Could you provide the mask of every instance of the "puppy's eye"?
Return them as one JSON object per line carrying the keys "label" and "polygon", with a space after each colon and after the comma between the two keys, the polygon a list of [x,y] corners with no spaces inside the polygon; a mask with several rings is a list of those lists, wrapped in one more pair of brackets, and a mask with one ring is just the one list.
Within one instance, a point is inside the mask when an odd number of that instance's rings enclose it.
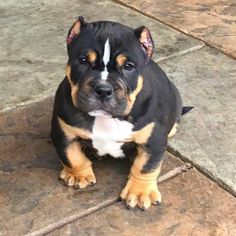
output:
{"label": "puppy's eye", "polygon": [[136,68],[135,67],[135,66],[133,62],[126,62],[123,67],[125,70],[131,71]]}
{"label": "puppy's eye", "polygon": [[79,61],[80,64],[86,65],[88,62],[87,57],[83,56],[81,56],[78,61]]}

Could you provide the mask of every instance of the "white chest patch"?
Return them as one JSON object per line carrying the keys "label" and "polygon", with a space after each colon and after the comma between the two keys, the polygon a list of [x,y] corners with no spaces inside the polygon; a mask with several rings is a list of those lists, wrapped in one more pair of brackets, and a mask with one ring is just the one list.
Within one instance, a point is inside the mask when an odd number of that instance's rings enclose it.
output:
{"label": "white chest patch", "polygon": [[99,155],[104,155],[109,154],[112,156],[116,158],[120,158],[124,157],[124,154],[121,148],[122,144],[123,145],[122,141],[130,137],[132,133],[133,125],[127,121],[120,121],[119,119],[106,116],[96,116],[95,119],[93,128],[92,133],[92,143],[94,148],[97,149]]}

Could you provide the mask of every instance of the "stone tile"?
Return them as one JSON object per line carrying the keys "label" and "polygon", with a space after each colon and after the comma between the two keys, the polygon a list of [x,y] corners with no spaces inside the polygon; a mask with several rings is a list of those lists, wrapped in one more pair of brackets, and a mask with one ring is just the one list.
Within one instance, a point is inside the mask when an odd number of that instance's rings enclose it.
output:
{"label": "stone tile", "polygon": [[61,169],[52,145],[44,141],[27,139],[23,141],[15,142],[15,150],[8,150],[3,157],[1,153],[0,184],[1,207],[0,222],[0,234],[9,235],[20,235],[25,234],[32,230],[40,228],[73,214],[77,212],[84,212],[92,207],[97,206],[105,201],[117,198],[122,187],[125,183],[126,178],[128,174],[128,166],[124,161],[106,160],[94,163],[94,170],[98,180],[97,184],[84,190],[77,190],[65,186],[58,181],[59,170]]}
{"label": "stone tile", "polygon": [[236,110],[235,103],[236,95],[235,91],[236,83],[235,79],[236,73],[236,65],[234,60],[222,54],[216,52],[215,50],[206,48],[196,52],[160,63],[162,67],[167,73],[171,79],[178,87],[183,97],[184,105],[189,105],[194,106],[193,110],[183,118],[179,131],[175,137],[170,142],[171,147],[203,169],[216,179],[222,181],[226,187],[230,188],[232,192],[236,193],[236,172],[235,168],[236,164],[236,125]]}
{"label": "stone tile", "polygon": [[[108,159],[94,162],[94,169],[98,183],[94,186],[81,190],[70,188],[65,186],[57,180],[61,167],[57,158],[53,147],[48,140],[48,132],[50,128],[50,114],[52,99],[46,99],[46,100],[30,106],[5,114],[0,117],[0,201],[1,208],[0,217],[0,235],[22,235],[61,220],[76,213],[85,214],[93,208],[98,208],[109,202],[117,201],[120,192],[126,181],[129,171],[129,167],[130,163],[126,160],[122,160]],[[182,162],[169,154],[166,158],[162,173],[163,174],[177,166],[182,165]]]}
{"label": "stone tile", "polygon": [[103,20],[109,20],[118,21],[133,27],[144,25],[148,26],[153,32],[153,37],[156,43],[156,58],[160,58],[164,56],[168,56],[195,46],[201,44],[200,42],[184,35],[134,11],[108,0],[97,1],[87,0],[78,1],[74,0],[68,1],[64,0],[52,1],[41,1],[21,0],[23,1],[10,0],[10,1],[0,1],[0,10],[1,14],[0,23],[0,28],[1,32],[0,39],[0,77],[1,81],[0,88],[0,110],[17,107],[20,104],[36,99],[54,94],[57,86],[64,76],[65,65],[67,60],[65,39],[67,32],[77,15],[84,15],[88,21]]}
{"label": "stone tile", "polygon": [[194,0],[188,1],[180,0],[176,1],[170,0],[163,1],[159,0],[154,1],[150,0],[138,0],[134,1],[130,0],[115,0],[132,7],[161,21],[188,34],[193,35],[197,37],[228,54],[232,57],[236,58],[236,50],[235,46],[236,40],[235,36],[236,34],[236,29],[235,25],[236,21],[236,14],[235,16],[236,8],[234,0],[227,0],[223,1],[219,0]]}
{"label": "stone tile", "polygon": [[205,235],[223,235],[232,236],[236,234],[236,199],[230,194],[225,191],[195,170],[191,170],[179,176],[160,185],[163,196],[163,204],[158,209],[154,207],[144,212],[137,209],[131,210],[127,210],[122,203],[118,203],[112,206],[108,207],[68,225],[56,230],[49,234],[50,236],[67,235],[75,235],[82,236],[87,235],[91,236],[108,235],[130,235],[139,236],[156,235],[160,236],[181,235],[192,235],[196,236]]}
{"label": "stone tile", "polygon": [[38,102],[34,102],[33,104],[28,105],[16,110],[0,115],[0,140],[4,141],[5,136],[10,136],[18,138],[30,138],[28,137],[35,138],[48,139],[50,134],[49,135],[50,130],[51,120],[53,105],[53,98],[51,97]]}
{"label": "stone tile", "polygon": [[0,64],[0,78],[1,82],[0,87],[0,114],[17,107],[30,101],[36,100],[42,98],[47,97],[54,94],[59,83],[64,77],[64,73],[65,65],[61,64],[48,63],[42,62],[33,63],[21,61],[17,62],[11,62],[7,61]]}

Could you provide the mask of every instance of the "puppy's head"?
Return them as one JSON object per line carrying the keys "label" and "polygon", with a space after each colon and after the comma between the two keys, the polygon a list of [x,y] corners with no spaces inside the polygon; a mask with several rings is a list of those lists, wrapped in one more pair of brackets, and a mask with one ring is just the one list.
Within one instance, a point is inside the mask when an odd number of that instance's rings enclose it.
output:
{"label": "puppy's head", "polygon": [[75,107],[82,111],[95,116],[101,113],[115,117],[128,115],[131,110],[137,95],[141,91],[143,84],[143,78],[142,74],[146,64],[153,52],[153,42],[149,31],[145,26],[134,30],[118,23],[101,21],[87,24],[81,16],[77,20],[72,26],[68,33],[67,42],[68,55],[69,57],[66,74],[70,85],[72,101]]}

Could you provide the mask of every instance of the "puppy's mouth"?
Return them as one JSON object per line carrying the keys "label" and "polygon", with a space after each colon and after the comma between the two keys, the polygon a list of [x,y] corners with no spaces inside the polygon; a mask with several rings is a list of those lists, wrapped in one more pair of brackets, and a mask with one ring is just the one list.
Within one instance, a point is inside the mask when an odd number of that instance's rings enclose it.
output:
{"label": "puppy's mouth", "polygon": [[[115,85],[102,83],[97,81],[92,80],[87,83],[81,84],[78,94],[77,101],[77,107],[82,111],[94,117],[100,116],[103,117],[122,117],[127,105],[127,99],[126,92],[125,88],[120,86],[119,89],[115,89]],[[93,82],[93,84],[90,83]]]}
{"label": "puppy's mouth", "polygon": [[94,110],[88,113],[89,115],[95,117],[99,116],[106,117],[111,117],[112,115],[107,112],[103,110],[99,110],[101,109],[97,110]]}

